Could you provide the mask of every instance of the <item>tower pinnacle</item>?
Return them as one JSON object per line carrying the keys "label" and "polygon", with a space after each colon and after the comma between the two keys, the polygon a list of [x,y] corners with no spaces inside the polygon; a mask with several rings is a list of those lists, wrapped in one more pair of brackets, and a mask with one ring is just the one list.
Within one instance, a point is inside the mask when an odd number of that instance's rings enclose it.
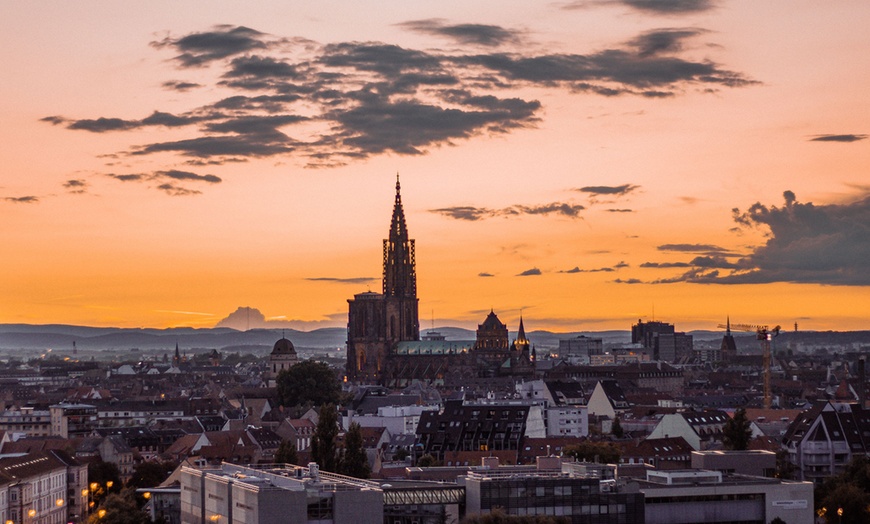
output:
{"label": "tower pinnacle", "polygon": [[384,268],[383,293],[387,296],[399,296],[411,298],[416,298],[416,281],[414,240],[409,239],[406,222],[401,199],[401,188],[398,173],[397,175],[395,202],[391,222],[389,237],[384,240]]}

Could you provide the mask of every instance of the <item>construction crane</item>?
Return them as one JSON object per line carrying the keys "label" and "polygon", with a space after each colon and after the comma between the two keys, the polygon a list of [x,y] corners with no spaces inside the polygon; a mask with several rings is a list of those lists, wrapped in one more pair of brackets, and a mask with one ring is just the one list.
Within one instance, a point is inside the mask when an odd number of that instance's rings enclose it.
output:
{"label": "construction crane", "polygon": [[763,360],[762,364],[763,384],[764,394],[763,405],[765,409],[770,409],[772,401],[771,388],[770,382],[771,376],[771,340],[780,334],[781,326],[778,325],[771,329],[766,325],[735,324],[731,324],[730,321],[726,325],[719,324],[718,328],[747,332],[755,332],[757,338],[760,342]]}

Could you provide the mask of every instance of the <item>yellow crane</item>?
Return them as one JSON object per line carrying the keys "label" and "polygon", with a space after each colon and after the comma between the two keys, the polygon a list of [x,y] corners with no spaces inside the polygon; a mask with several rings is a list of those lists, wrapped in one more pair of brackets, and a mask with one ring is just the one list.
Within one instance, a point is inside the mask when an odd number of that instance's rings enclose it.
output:
{"label": "yellow crane", "polygon": [[778,325],[771,329],[766,325],[731,324],[729,320],[729,324],[719,324],[718,328],[747,332],[755,332],[760,343],[761,347],[763,360],[762,367],[764,395],[763,403],[764,409],[770,409],[772,400],[770,380],[771,376],[771,350],[770,343],[773,338],[779,335],[782,326]]}

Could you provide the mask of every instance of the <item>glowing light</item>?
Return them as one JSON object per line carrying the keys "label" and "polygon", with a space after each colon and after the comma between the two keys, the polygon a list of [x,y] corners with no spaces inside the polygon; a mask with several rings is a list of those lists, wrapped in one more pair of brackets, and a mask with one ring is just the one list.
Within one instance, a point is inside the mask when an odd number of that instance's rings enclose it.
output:
{"label": "glowing light", "polygon": [[146,492],[142,495],[146,500],[151,498],[151,494],[150,492]]}
{"label": "glowing light", "polygon": [[86,487],[85,489],[82,489],[81,493],[82,497],[86,497],[89,493],[89,491]]}
{"label": "glowing light", "polygon": [[55,502],[56,506],[61,507],[64,505],[64,500],[60,498],[57,498]]}
{"label": "glowing light", "polygon": [[105,517],[106,513],[106,510],[104,509],[100,509],[97,514],[98,514],[98,517],[101,518]]}
{"label": "glowing light", "polygon": [[109,480],[111,481],[107,481],[106,484],[107,489],[112,487],[113,485],[113,481]]}
{"label": "glowing light", "polygon": [[91,491],[96,491],[97,487],[98,489],[98,483],[94,482],[93,482],[91,484],[90,482],[90,487]]}
{"label": "glowing light", "polygon": [[28,512],[28,516],[30,517],[34,517],[36,514],[36,510],[34,509],[30,509]]}

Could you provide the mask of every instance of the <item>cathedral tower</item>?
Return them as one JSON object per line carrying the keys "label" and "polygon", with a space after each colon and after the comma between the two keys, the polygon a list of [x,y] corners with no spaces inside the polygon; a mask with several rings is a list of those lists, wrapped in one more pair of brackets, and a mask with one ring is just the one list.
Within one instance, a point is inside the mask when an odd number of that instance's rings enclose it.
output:
{"label": "cathedral tower", "polygon": [[347,355],[347,379],[365,383],[382,382],[389,363],[389,358],[397,342],[419,340],[418,300],[416,290],[415,244],[409,236],[401,200],[400,185],[397,175],[395,202],[388,237],[383,242],[383,277],[382,294],[370,292],[358,294],[349,300]]}

